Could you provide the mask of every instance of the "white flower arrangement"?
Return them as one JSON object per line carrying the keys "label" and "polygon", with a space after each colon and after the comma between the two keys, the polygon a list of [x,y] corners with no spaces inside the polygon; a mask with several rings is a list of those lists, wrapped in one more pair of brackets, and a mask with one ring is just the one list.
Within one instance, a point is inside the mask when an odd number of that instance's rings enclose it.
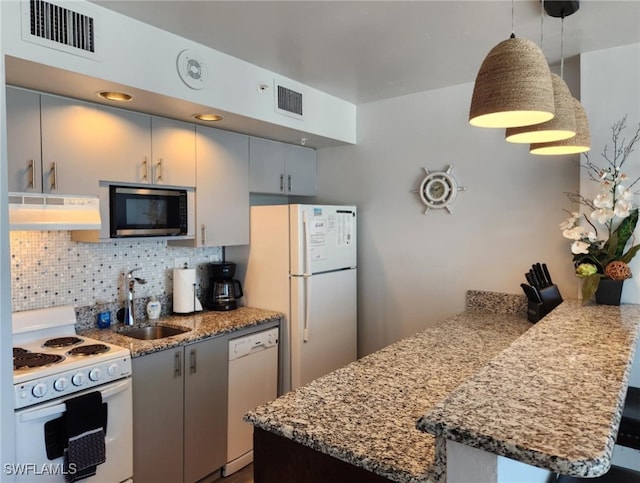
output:
{"label": "white flower arrangement", "polygon": [[[640,249],[640,244],[633,245],[625,251],[626,245],[632,237],[638,221],[638,207],[634,205],[634,197],[637,193],[632,190],[640,180],[640,176],[632,182],[622,170],[635,145],[640,139],[640,125],[631,140],[627,143],[621,136],[626,126],[626,116],[612,127],[613,149],[612,154],[605,145],[602,156],[608,164],[602,169],[589,159],[588,154],[584,154],[586,161],[582,166],[587,171],[589,178],[600,185],[596,197],[592,200],[574,193],[566,193],[570,200],[587,207],[591,213],[570,212],[570,217],[559,225],[564,237],[573,241],[571,247],[576,275],[584,280],[582,291],[584,302],[588,301],[597,290],[601,278],[609,278],[615,280],[623,280],[631,277],[631,271],[627,265]],[[581,220],[585,220],[588,226],[579,225]],[[606,237],[600,239],[600,232],[605,232]]]}

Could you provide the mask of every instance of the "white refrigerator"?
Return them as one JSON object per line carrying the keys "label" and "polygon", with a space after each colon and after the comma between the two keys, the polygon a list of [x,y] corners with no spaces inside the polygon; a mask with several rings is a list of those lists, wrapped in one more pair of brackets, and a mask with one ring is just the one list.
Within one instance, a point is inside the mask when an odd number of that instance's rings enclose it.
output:
{"label": "white refrigerator", "polygon": [[251,211],[251,228],[249,253],[244,290],[244,305],[278,311],[286,314],[281,334],[280,371],[280,393],[285,393],[347,364],[357,359],[357,214],[355,206],[316,205],[252,206]]}

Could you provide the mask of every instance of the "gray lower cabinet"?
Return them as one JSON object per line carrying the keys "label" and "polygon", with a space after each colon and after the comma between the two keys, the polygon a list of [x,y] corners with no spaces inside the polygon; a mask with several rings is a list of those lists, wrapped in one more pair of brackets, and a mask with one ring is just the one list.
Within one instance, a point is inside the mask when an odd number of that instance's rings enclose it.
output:
{"label": "gray lower cabinet", "polygon": [[191,483],[203,478],[220,468],[226,462],[228,351],[227,338],[221,336],[199,342],[138,357],[133,359],[133,437],[134,481],[140,483],[166,481]]}

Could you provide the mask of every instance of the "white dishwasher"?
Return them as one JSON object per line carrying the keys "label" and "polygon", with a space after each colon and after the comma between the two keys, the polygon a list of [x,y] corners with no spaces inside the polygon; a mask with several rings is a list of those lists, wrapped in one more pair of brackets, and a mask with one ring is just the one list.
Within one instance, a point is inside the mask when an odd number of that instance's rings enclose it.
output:
{"label": "white dishwasher", "polygon": [[279,329],[276,327],[229,340],[228,411],[227,462],[222,471],[223,476],[227,476],[242,468],[253,461],[253,426],[241,420],[244,414],[258,406],[276,398],[278,381],[278,341]]}

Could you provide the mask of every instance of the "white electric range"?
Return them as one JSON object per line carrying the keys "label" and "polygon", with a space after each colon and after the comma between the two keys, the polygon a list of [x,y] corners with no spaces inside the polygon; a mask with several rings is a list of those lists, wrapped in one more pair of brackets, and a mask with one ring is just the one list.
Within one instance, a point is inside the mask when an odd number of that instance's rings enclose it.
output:
{"label": "white electric range", "polygon": [[15,474],[17,481],[60,482],[71,479],[69,465],[64,465],[63,452],[67,443],[65,412],[67,403],[93,392],[99,392],[101,396],[105,435],[106,461],[95,467],[97,473],[84,481],[102,482],[106,481],[121,482],[132,478],[132,438],[131,361],[129,349],[77,335],[75,329],[75,309],[67,306],[12,313],[13,337],[14,392],[16,432],[16,465],[8,471]]}

